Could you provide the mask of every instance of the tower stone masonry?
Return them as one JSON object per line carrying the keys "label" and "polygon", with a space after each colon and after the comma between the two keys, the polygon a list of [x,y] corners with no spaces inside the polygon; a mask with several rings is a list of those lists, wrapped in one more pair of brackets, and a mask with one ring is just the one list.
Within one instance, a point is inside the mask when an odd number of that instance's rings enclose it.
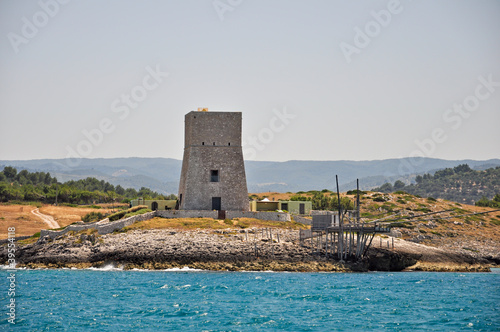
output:
{"label": "tower stone masonry", "polygon": [[242,148],[241,144],[242,112],[209,112],[204,109],[200,111],[193,111],[185,114],[185,143],[179,190],[179,209],[188,210],[216,210],[249,211],[249,206],[248,194]]}

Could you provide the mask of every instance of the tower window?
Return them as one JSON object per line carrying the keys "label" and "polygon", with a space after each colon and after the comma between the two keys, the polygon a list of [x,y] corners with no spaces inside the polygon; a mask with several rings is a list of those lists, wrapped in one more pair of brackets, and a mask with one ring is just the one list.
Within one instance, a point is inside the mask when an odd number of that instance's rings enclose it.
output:
{"label": "tower window", "polygon": [[210,177],[211,175],[210,180],[212,182],[219,182],[219,170],[211,170],[210,173]]}
{"label": "tower window", "polygon": [[214,147],[215,146],[215,142],[213,142]]}
{"label": "tower window", "polygon": [[230,142],[229,141],[228,146],[230,146]]}
{"label": "tower window", "polygon": [[202,142],[202,145],[204,145],[204,142]]}

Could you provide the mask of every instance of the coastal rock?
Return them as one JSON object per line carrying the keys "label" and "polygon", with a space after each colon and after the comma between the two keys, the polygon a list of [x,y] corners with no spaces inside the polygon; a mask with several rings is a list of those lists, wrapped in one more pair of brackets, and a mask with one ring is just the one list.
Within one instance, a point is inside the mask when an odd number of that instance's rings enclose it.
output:
{"label": "coastal rock", "polygon": [[368,266],[369,270],[374,271],[401,271],[417,263],[417,259],[397,252],[378,248],[370,250],[367,258]]}
{"label": "coastal rock", "polygon": [[[16,261],[20,266],[37,267],[56,267],[101,266],[106,263],[129,268],[142,268],[161,269],[187,266],[193,268],[216,270],[237,270],[260,271],[264,270],[283,271],[401,271],[419,263],[419,269],[439,269],[443,270],[457,268],[463,270],[472,264],[490,264],[495,261],[497,256],[491,255],[490,261],[471,255],[470,251],[448,251],[406,241],[395,238],[395,248],[391,250],[371,247],[363,261],[341,263],[331,258],[312,250],[308,242],[302,247],[299,242],[299,235],[297,230],[273,229],[272,236],[259,228],[242,230],[180,230],[176,229],[134,230],[103,235],[94,234],[68,233],[53,240],[44,238],[35,243],[18,247],[16,251]],[[0,246],[0,262],[7,263],[7,246]],[[445,269],[442,264],[449,264]]]}

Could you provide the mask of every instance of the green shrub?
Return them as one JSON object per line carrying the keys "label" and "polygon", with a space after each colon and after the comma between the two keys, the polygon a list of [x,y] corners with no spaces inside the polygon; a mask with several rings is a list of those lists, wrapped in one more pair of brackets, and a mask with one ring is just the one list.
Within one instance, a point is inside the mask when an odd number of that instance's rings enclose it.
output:
{"label": "green shrub", "polygon": [[61,203],[58,205],[62,206],[73,207],[78,207],[78,206],[77,204],[65,203]]}
{"label": "green shrub", "polygon": [[373,200],[373,201],[378,202],[386,202],[386,199],[385,198],[381,196],[376,196],[378,197],[374,197]]}
{"label": "green shrub", "polygon": [[295,195],[291,197],[290,196],[290,201],[306,201],[310,200],[310,197]]}
{"label": "green shrub", "polygon": [[[358,194],[358,190],[350,190],[345,193],[348,195],[356,195]],[[359,190],[359,194],[362,195],[366,194],[368,192]]]}
{"label": "green shrub", "polygon": [[428,197],[427,200],[427,201],[432,202],[436,202],[437,200],[436,199],[432,197]]}
{"label": "green shrub", "polygon": [[82,221],[87,222],[93,222],[98,221],[104,219],[105,215],[100,212],[93,212],[95,211],[88,213],[85,216],[81,217]]}
{"label": "green shrub", "polygon": [[139,211],[145,209],[143,210],[147,210],[147,206],[143,206],[139,205],[141,206],[137,206],[127,209],[128,210],[123,210],[110,215],[109,217],[108,217],[110,221],[115,221],[124,218],[127,214],[129,217],[131,213]]}
{"label": "green shrub", "polygon": [[144,208],[139,210],[131,212],[125,214],[124,218],[127,218],[136,215],[144,214],[145,213],[151,212],[153,211],[147,208]]}

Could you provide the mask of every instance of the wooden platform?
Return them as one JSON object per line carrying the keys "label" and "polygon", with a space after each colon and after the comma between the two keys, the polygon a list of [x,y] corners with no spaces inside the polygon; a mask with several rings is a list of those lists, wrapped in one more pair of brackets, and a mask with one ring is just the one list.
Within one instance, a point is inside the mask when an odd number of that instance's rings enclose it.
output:
{"label": "wooden platform", "polygon": [[329,257],[335,257],[341,260],[352,259],[356,260],[364,256],[373,241],[373,237],[377,234],[390,233],[390,228],[381,226],[374,223],[350,223],[348,224],[330,226],[322,229],[301,230],[299,236],[302,246],[308,238],[311,240],[311,250],[315,251],[320,254],[324,254]]}

